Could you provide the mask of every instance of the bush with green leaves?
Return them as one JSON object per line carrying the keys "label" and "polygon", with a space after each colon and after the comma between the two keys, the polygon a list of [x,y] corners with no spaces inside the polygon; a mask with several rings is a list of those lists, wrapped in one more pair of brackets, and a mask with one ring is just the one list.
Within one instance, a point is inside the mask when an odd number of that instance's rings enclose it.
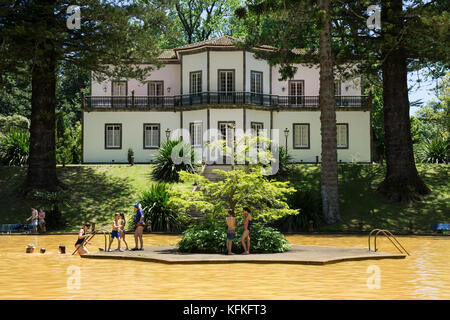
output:
{"label": "bush with green leaves", "polygon": [[[224,218],[218,220],[214,215],[207,215],[201,223],[194,225],[184,232],[182,240],[177,244],[178,250],[182,252],[209,253],[226,253],[226,234],[227,226]],[[253,222],[250,235],[251,239],[250,251],[253,253],[278,253],[286,251],[290,248],[290,244],[280,232],[259,222]],[[233,252],[238,253],[243,252],[242,245],[240,239],[243,232],[243,226],[241,222],[237,227],[236,232],[236,237],[233,241]]]}
{"label": "bush with green leaves", "polygon": [[228,171],[214,169],[221,177],[221,181],[211,181],[201,175],[184,172],[180,172],[181,180],[183,181],[195,183],[198,191],[192,192],[189,190],[174,190],[171,199],[171,204],[181,212],[189,214],[193,208],[202,213],[206,214],[210,213],[218,215],[224,215],[227,209],[231,209],[239,215],[244,207],[250,208],[253,218],[262,220],[265,222],[275,220],[287,215],[295,214],[299,211],[290,208],[286,202],[286,198],[288,194],[295,192],[295,189],[290,186],[288,182],[282,182],[271,179],[264,175],[265,170],[261,167],[254,167],[250,170],[239,169]]}
{"label": "bush with green leaves", "polygon": [[27,164],[29,155],[30,137],[29,131],[22,130],[18,129],[13,129],[8,132],[2,137],[0,137],[0,161],[3,165],[14,166],[22,166]]}
{"label": "bush with green leaves", "polygon": [[23,116],[16,114],[17,115],[8,116],[4,116],[0,115],[0,136],[9,132],[13,130],[21,130],[25,131],[29,130],[30,126],[30,122],[29,119]]}
{"label": "bush with green leaves", "polygon": [[278,172],[275,175],[276,178],[285,178],[289,176],[292,172],[293,168],[292,161],[292,157],[289,153],[286,148],[282,147],[279,147]]}
{"label": "bush with green leaves", "polygon": [[443,137],[438,136],[430,140],[427,140],[420,145],[418,149],[418,158],[421,162],[428,163],[448,163],[450,160],[450,145],[449,140],[444,139]]}
{"label": "bush with green leaves", "polygon": [[145,215],[146,225],[151,224],[151,231],[174,232],[181,231],[188,223],[188,219],[186,215],[179,214],[169,205],[170,195],[170,186],[164,183],[155,183],[150,186],[150,188],[142,193],[140,198],[140,202]]}
{"label": "bush with green leaves", "polygon": [[321,195],[319,189],[306,186],[295,185],[296,192],[288,196],[287,202],[291,208],[300,210],[299,214],[284,217],[274,222],[275,227],[283,232],[294,232],[307,230],[309,225],[309,221],[313,221],[313,226],[318,227],[322,223],[321,206]]}
{"label": "bush with green leaves", "polygon": [[[179,172],[182,171],[193,173],[195,172],[194,163],[194,151],[188,143],[178,140],[169,140],[160,147],[159,152],[155,160],[155,164],[152,172],[152,176],[155,180],[165,182],[179,182]],[[179,163],[173,162],[173,156],[178,158]]]}

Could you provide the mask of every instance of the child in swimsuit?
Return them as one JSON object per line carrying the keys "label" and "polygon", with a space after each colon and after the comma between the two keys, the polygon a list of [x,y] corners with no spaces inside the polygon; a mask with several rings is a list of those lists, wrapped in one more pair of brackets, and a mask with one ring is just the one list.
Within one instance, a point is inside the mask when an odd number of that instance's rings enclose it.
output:
{"label": "child in swimsuit", "polygon": [[83,226],[83,228],[79,230],[78,238],[75,244],[78,254],[87,254],[89,253],[85,246],[84,247],[85,238],[89,236],[90,235],[86,234],[87,230],[90,228],[90,224],[88,223],[84,223]]}
{"label": "child in swimsuit", "polygon": [[45,219],[45,213],[43,209],[44,208],[40,208],[39,215],[38,214],[39,222],[39,226],[41,230],[41,231],[45,233],[46,232]]}
{"label": "child in swimsuit", "polygon": [[244,231],[242,235],[241,240],[242,246],[244,250],[243,254],[249,254],[250,246],[250,237],[249,235],[251,227],[252,222],[252,218],[250,214],[250,209],[246,207],[243,209],[244,221]]}
{"label": "child in swimsuit", "polygon": [[126,249],[124,250],[129,250],[128,245],[125,239],[125,225],[126,223],[125,218],[123,213],[120,213],[120,216],[121,218],[119,222],[120,222],[120,226],[119,231],[121,240],[123,240],[126,246]]}
{"label": "child in swimsuit", "polygon": [[111,248],[110,250],[111,245],[114,240],[114,238],[117,238],[118,242],[118,246],[117,250],[120,251],[124,251],[120,249],[120,234],[119,232],[120,224],[119,220],[120,216],[119,212],[114,215],[114,220],[112,224],[112,228],[111,237],[108,248],[108,252],[111,252]]}
{"label": "child in swimsuit", "polygon": [[235,238],[236,222],[236,218],[234,217],[234,213],[232,209],[228,209],[228,216],[226,217],[227,227],[228,225],[227,234],[227,240],[226,244],[228,253],[228,255],[233,255],[232,250],[232,242]]}

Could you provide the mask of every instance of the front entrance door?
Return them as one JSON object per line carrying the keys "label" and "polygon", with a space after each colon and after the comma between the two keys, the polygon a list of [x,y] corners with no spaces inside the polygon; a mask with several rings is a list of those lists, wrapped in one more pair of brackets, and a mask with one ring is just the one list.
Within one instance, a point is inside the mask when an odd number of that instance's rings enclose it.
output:
{"label": "front entrance door", "polygon": [[218,124],[218,128],[220,135],[220,140],[224,140],[224,147],[226,146],[227,153],[224,153],[223,159],[223,163],[226,164],[231,164],[234,160],[234,154],[235,126],[235,122],[233,121],[230,121],[226,122],[219,122]]}

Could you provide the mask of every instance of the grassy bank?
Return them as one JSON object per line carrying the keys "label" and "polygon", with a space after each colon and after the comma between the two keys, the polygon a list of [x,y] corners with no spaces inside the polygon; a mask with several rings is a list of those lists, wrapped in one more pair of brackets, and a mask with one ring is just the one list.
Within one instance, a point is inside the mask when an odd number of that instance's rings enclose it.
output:
{"label": "grassy bank", "polygon": [[[433,191],[430,195],[426,196],[423,201],[410,204],[398,204],[390,203],[376,191],[377,186],[383,179],[385,175],[385,167],[380,165],[364,164],[339,164],[339,189],[341,222],[331,225],[320,225],[319,231],[331,231],[354,232],[361,230],[360,222],[362,222],[362,231],[369,231],[375,228],[383,228],[398,232],[408,232],[411,221],[415,233],[427,233],[431,231],[430,224],[442,222],[450,223],[450,182],[449,178],[450,166],[446,165],[417,164],[417,168],[421,177]],[[297,183],[315,185],[320,191],[320,167],[315,165],[295,165],[295,172],[290,179],[293,183]]]}
{"label": "grassy bank", "polygon": [[[347,232],[360,231],[359,222],[363,222],[363,231],[368,231],[374,228],[386,228],[396,232],[407,232],[411,220],[415,232],[430,232],[430,224],[440,222],[450,222],[450,196],[449,165],[433,165],[417,164],[419,173],[433,192],[422,201],[409,205],[402,205],[389,203],[375,191],[377,185],[383,179],[385,167],[378,165],[366,165],[340,164],[339,169],[340,208],[342,221],[336,224],[320,226],[319,231],[330,232],[334,231]],[[132,204],[138,200],[139,194],[153,182],[150,176],[152,165],[77,165],[57,168],[59,178],[69,187],[70,193],[69,206],[63,208],[63,214],[67,221],[67,226],[63,231],[73,231],[77,229],[81,221],[96,219],[99,225],[109,224],[115,212],[123,211],[130,219],[133,213]],[[7,167],[0,167],[0,223],[23,223],[30,213],[30,207],[41,205],[32,201],[18,197],[16,190],[24,180],[27,168]],[[290,179],[294,183],[308,184],[320,187],[320,167],[315,165],[296,165]],[[192,188],[186,184],[175,184],[174,188]]]}
{"label": "grassy bank", "polygon": [[[150,175],[152,169],[152,165],[73,165],[75,166],[57,167],[57,173],[60,180],[69,187],[70,195],[69,203],[61,210],[68,224],[62,231],[73,231],[78,229],[82,221],[90,221],[95,218],[98,225],[108,224],[112,221],[114,212],[124,212],[129,220],[134,214],[132,206],[139,198],[140,193],[146,189],[153,181]],[[27,169],[15,167],[0,167],[0,223],[24,223],[26,218],[30,216],[30,206],[40,206],[40,204],[18,196],[16,190],[24,181]],[[175,184],[174,188],[190,188],[191,186],[183,184]]]}

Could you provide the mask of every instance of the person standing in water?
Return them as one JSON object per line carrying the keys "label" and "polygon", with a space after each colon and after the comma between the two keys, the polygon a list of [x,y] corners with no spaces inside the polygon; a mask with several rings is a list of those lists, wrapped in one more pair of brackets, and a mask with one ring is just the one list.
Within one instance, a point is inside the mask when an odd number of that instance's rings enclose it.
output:
{"label": "person standing in water", "polygon": [[252,218],[250,213],[250,209],[244,206],[243,210],[244,220],[243,218],[244,227],[244,231],[242,235],[241,240],[242,246],[244,250],[243,254],[249,254],[250,246],[250,231],[252,222]]}
{"label": "person standing in water", "polygon": [[77,249],[77,253],[81,255],[82,254],[87,254],[89,253],[86,247],[84,246],[85,238],[89,236],[89,234],[86,234],[86,233],[90,227],[90,224],[88,223],[83,223],[83,225],[82,230],[81,228],[78,235],[78,239],[75,244],[75,248]]}
{"label": "person standing in water", "polygon": [[[138,202],[134,205],[134,209],[136,213],[135,219],[136,227],[136,228],[134,236],[135,240],[135,246],[132,250],[132,251],[143,250],[143,230],[145,225],[144,218],[144,213],[139,202]],[[138,248],[138,239],[140,242],[140,248]]]}
{"label": "person standing in water", "polygon": [[126,223],[125,218],[123,213],[120,213],[120,216],[121,218],[119,222],[120,222],[120,229],[119,227],[120,236],[121,240],[123,240],[126,246],[126,249],[124,250],[129,250],[128,244],[127,243],[125,239],[125,225]]}
{"label": "person standing in water", "polygon": [[38,212],[35,208],[31,208],[31,215],[26,221],[32,220],[30,221],[33,223],[31,223],[33,230],[34,233],[37,233],[38,224],[39,216]]}
{"label": "person standing in water", "polygon": [[111,252],[111,248],[110,250],[111,245],[114,240],[114,238],[117,238],[118,244],[118,248],[115,250],[122,251],[120,248],[120,235],[119,231],[120,227],[120,223],[119,221],[120,215],[119,213],[115,213],[114,218],[112,225],[111,237],[108,248],[108,252]]}
{"label": "person standing in water", "polygon": [[236,218],[234,217],[234,213],[232,209],[228,209],[228,216],[226,217],[227,227],[228,225],[227,234],[227,239],[226,243],[228,254],[229,255],[233,255],[232,250],[232,242],[235,238],[236,222]]}

